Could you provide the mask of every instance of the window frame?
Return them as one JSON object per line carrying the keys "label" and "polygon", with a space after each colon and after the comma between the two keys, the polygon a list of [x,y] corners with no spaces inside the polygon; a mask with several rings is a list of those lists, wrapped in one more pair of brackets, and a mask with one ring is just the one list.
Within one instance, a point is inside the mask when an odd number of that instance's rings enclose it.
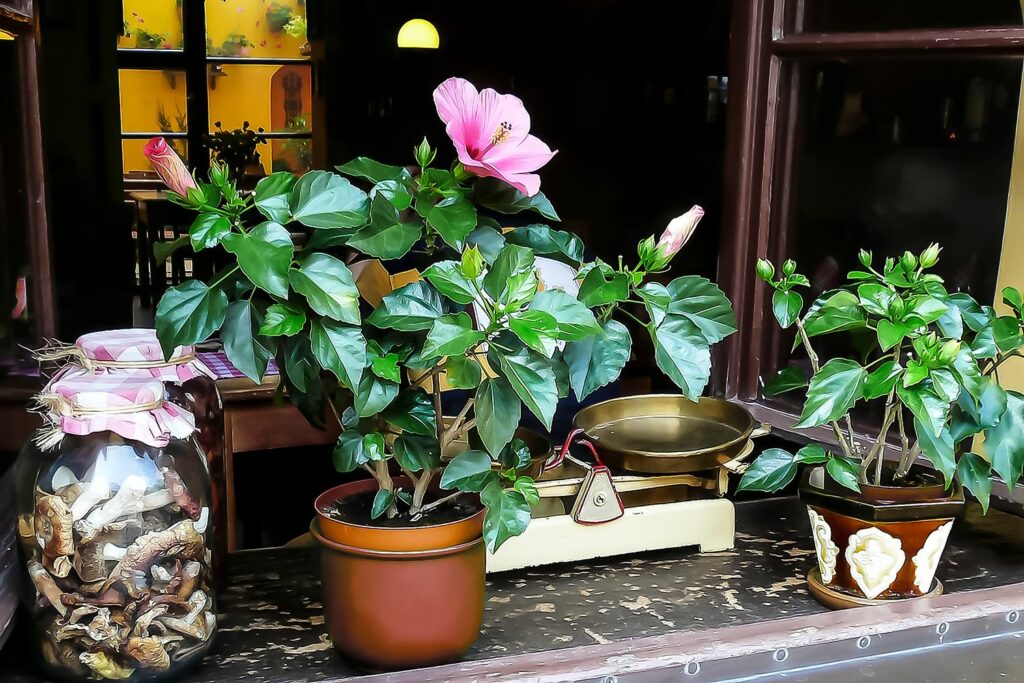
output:
{"label": "window frame", "polygon": [[[937,59],[951,56],[1024,58],[1024,27],[985,27],[857,32],[800,32],[805,0],[753,0],[733,3],[730,67],[731,103],[727,115],[724,216],[718,267],[720,283],[732,300],[739,322],[739,331],[724,341],[717,353],[712,387],[718,394],[744,405],[756,418],[799,440],[835,445],[835,436],[828,427],[795,430],[798,413],[766,400],[760,393],[759,379],[775,369],[779,340],[771,310],[770,289],[761,285],[752,267],[757,258],[785,259],[793,194],[794,160],[800,144],[799,96],[801,87],[797,63],[824,58],[875,57],[907,57]],[[881,425],[871,420],[852,425],[857,440],[873,440]],[[998,484],[993,495],[1011,497],[1005,486]],[[886,456],[897,457],[900,449],[893,441]],[[1017,489],[1017,496],[1024,503],[1024,488]]]}
{"label": "window frame", "polygon": [[[206,29],[205,0],[182,0],[182,36],[183,46],[182,50],[117,48],[117,70],[134,69],[179,71],[185,73],[187,133],[154,131],[144,132],[120,132],[120,140],[147,139],[157,136],[185,140],[187,144],[187,163],[200,176],[205,176],[209,167],[209,155],[204,146],[204,137],[210,134],[208,66],[220,64],[261,65],[309,65],[315,99],[316,69],[313,58],[284,58],[207,56],[206,51]],[[308,132],[266,132],[260,134],[269,141],[280,139],[313,139],[315,126]],[[308,22],[310,1],[307,0],[306,14]]]}

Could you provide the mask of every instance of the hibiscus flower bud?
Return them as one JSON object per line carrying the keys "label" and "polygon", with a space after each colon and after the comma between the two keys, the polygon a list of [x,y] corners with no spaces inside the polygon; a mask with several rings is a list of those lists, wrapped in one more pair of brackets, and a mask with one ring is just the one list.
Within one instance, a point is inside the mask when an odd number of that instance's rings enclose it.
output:
{"label": "hibiscus flower bud", "polygon": [[665,261],[678,253],[690,238],[704,214],[704,210],[696,204],[686,213],[672,220],[668,225],[657,243],[657,250]]}
{"label": "hibiscus flower bud", "polygon": [[765,259],[758,259],[756,265],[756,272],[759,277],[766,282],[771,282],[775,274],[775,270],[771,262]]}
{"label": "hibiscus flower bud", "polygon": [[920,256],[920,264],[922,268],[932,268],[938,261],[941,248],[937,243],[932,243]]}
{"label": "hibiscus flower bud", "polygon": [[196,183],[184,163],[177,154],[162,137],[153,137],[144,147],[143,152],[160,178],[169,189],[182,196],[187,196],[189,189],[196,188]]}
{"label": "hibiscus flower bud", "polygon": [[414,148],[414,155],[417,162],[421,167],[426,167],[430,165],[436,156],[437,151],[432,149],[426,137],[424,137],[422,141],[418,146]]}

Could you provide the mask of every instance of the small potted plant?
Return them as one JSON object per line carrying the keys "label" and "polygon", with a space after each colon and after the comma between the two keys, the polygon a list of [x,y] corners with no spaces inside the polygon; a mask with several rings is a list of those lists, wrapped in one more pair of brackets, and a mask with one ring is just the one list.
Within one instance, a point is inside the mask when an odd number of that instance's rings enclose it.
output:
{"label": "small potted plant", "polygon": [[[526,410],[549,429],[559,400],[573,390],[579,400],[617,378],[630,355],[631,335],[615,314],[634,319],[654,337],[660,367],[695,401],[709,380],[711,344],[736,329],[728,299],[708,280],[690,275],[663,286],[648,279],[665,271],[704,213],[697,207],[671,222],[657,243],[653,236],[640,243],[636,266],[586,261],[580,238],[540,223],[502,230],[503,216],[525,212],[555,222],[557,215],[534,172],[555,154],[529,131],[529,116],[517,97],[478,90],[463,79],[449,79],[434,92],[435,102],[459,157],[449,169],[433,166],[436,154],[425,139],[414,151],[414,167],[391,166],[360,156],[332,172],[274,173],[260,181],[251,196],[240,195],[220,164],[211,166],[210,183],[196,183],[173,154],[152,159],[178,202],[200,212],[189,232],[193,249],[224,248],[235,260],[210,283],[191,280],[166,291],[157,308],[156,329],[165,350],[220,334],[230,361],[257,382],[274,356],[290,399],[314,420],[323,417],[325,400],[333,405],[345,426],[333,455],[338,471],[363,471],[370,477],[330,489],[318,499],[312,532],[321,544],[328,624],[336,647],[362,667],[378,670],[427,665],[457,658],[475,639],[482,619],[485,554],[526,529],[539,494],[533,478],[548,452],[547,445],[531,452],[529,436],[517,431]],[[366,258],[417,263],[421,275],[385,294],[373,309],[361,297],[353,271]],[[441,411],[442,385],[465,393],[464,404],[447,419]],[[253,207],[261,222],[254,226],[245,213]]]}
{"label": "small potted plant", "polygon": [[220,121],[216,121],[214,124],[216,131],[204,138],[205,145],[212,155],[214,160],[218,162],[228,170],[233,180],[240,181],[251,189],[257,178],[264,175],[260,154],[257,150],[258,145],[267,144],[267,138],[263,135],[264,129],[260,127],[253,131],[248,120],[243,122],[242,128],[231,130],[223,129]]}
{"label": "small potted plant", "polygon": [[[918,255],[907,252],[898,258],[887,258],[877,270],[870,252],[860,251],[861,270],[850,272],[846,284],[819,297],[804,311],[804,299],[797,290],[810,284],[789,259],[778,272],[766,259],[757,261],[757,275],[773,288],[772,309],[781,328],[797,330],[794,350],[802,346],[808,361],[793,363],[763,384],[765,396],[806,389],[806,399],[796,428],[831,427],[837,446],[807,445],[793,453],[777,448],[767,449],[746,469],[738,489],[775,492],[793,481],[801,464],[807,465],[798,490],[811,520],[818,564],[808,577],[813,594],[830,607],[844,607],[942,592],[934,574],[954,520],[963,505],[963,487],[969,490],[987,512],[993,479],[997,476],[1012,489],[1024,464],[1024,395],[999,387],[998,368],[1006,359],[1020,355],[1022,294],[1012,287],[1002,293],[1012,313],[1002,316],[962,292],[948,294],[941,278],[930,270],[937,264],[941,247],[933,244]],[[813,345],[815,336],[852,331],[871,341],[860,357],[820,359]],[[881,427],[871,444],[855,440],[850,415],[857,405],[880,401],[882,412]],[[972,438],[984,435],[987,454],[972,450]],[[898,459],[885,459],[887,445],[900,453]],[[810,365],[810,378],[801,366]],[[918,463],[922,456],[932,467]]]}

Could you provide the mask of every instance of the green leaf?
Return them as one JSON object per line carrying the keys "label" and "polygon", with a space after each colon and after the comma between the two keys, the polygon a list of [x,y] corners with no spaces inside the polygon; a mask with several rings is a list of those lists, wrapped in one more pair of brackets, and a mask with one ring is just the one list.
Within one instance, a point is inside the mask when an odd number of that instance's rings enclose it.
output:
{"label": "green leaf", "polygon": [[454,457],[445,467],[440,482],[440,487],[445,490],[456,489],[469,492],[479,492],[492,482],[497,481],[497,475],[492,469],[492,460],[486,452],[478,450],[467,450]]}
{"label": "green leaf", "polygon": [[922,451],[935,468],[944,474],[947,489],[952,482],[956,466],[954,451],[954,439],[948,428],[943,427],[937,436],[925,423],[915,417],[914,422],[915,431]]}
{"label": "green leaf", "polygon": [[961,385],[952,372],[944,368],[938,368],[933,370],[929,374],[935,393],[951,402],[956,400],[961,390]]}
{"label": "green leaf", "polygon": [[810,306],[804,318],[804,326],[809,338],[824,334],[866,327],[866,317],[857,297],[849,291],[840,290],[833,293],[824,295]]}
{"label": "green leaf", "polygon": [[897,295],[892,289],[881,284],[872,282],[860,285],[857,289],[860,304],[870,313],[880,316],[888,316],[890,305]]}
{"label": "green leaf", "polygon": [[663,321],[668,311],[668,307],[671,301],[671,296],[665,286],[656,282],[650,282],[643,285],[637,292],[644,302],[652,323],[656,326],[660,325]]}
{"label": "green leaf", "polygon": [[183,235],[170,242],[161,241],[153,244],[152,249],[153,254],[156,265],[159,266],[168,260],[177,250],[190,244],[190,239],[188,235]]}
{"label": "green leaf", "polygon": [[516,478],[513,487],[514,491],[519,492],[530,506],[536,505],[540,500],[540,494],[532,477],[526,476]]}
{"label": "green leaf", "polygon": [[403,468],[413,472],[417,472],[422,470],[436,468],[441,465],[440,450],[436,437],[410,434],[401,434],[395,439],[394,448],[394,457]]}
{"label": "green leaf", "polygon": [[770,448],[763,451],[749,466],[744,473],[738,485],[738,491],[755,491],[771,493],[776,492],[784,488],[794,479],[798,469],[797,462],[792,454],[780,448]]}
{"label": "green leaf", "polygon": [[503,448],[512,440],[521,418],[521,403],[516,393],[507,380],[499,378],[485,378],[476,391],[474,407],[477,420],[476,429],[487,451],[496,456],[501,453]]}
{"label": "green leaf", "polygon": [[399,357],[396,353],[389,353],[382,356],[376,356],[371,359],[370,366],[372,373],[382,379],[397,383],[401,382],[401,372],[398,365]]}
{"label": "green leaf", "polygon": [[993,468],[1010,490],[1014,488],[1021,475],[1022,466],[1024,466],[1024,395],[1014,391],[1006,391],[1007,408],[997,425],[985,433],[985,450],[989,454]]}
{"label": "green leaf", "polygon": [[461,195],[453,195],[444,199],[427,210],[426,215],[427,222],[438,232],[446,243],[456,250],[461,250],[464,241],[477,225],[477,214],[476,207],[471,202]]}
{"label": "green leaf", "polygon": [[859,466],[858,461],[844,457],[832,456],[826,464],[826,470],[833,480],[839,484],[853,491],[860,492],[859,477]]}
{"label": "green leaf", "polygon": [[767,397],[776,396],[791,391],[803,388],[808,385],[808,379],[804,370],[800,366],[792,365],[776,373],[772,378],[765,382],[762,390],[762,394]]}
{"label": "green leaf", "polygon": [[535,254],[549,256],[577,267],[584,260],[584,248],[582,240],[572,233],[551,229],[548,225],[532,224],[526,226],[518,227],[504,234],[506,242],[530,248]]}
{"label": "green leaf", "polygon": [[979,332],[987,326],[995,318],[994,313],[991,307],[983,307],[967,293],[960,292],[949,295],[949,302],[958,308],[962,316],[964,322],[973,332]]}
{"label": "green leaf", "polygon": [[801,295],[794,291],[790,291],[776,290],[773,295],[773,313],[781,328],[786,329],[795,323],[799,316],[803,306],[803,299]]}
{"label": "green leaf", "polygon": [[384,297],[376,310],[367,318],[367,322],[379,328],[389,328],[407,332],[429,330],[440,317],[445,313],[440,295],[427,281],[415,281],[396,290]]}
{"label": "green leaf", "polygon": [[358,384],[357,388],[354,392],[354,403],[357,413],[360,417],[370,417],[378,414],[394,400],[398,393],[400,386],[395,382],[380,378],[371,372],[363,372]]}
{"label": "green leaf", "polygon": [[827,362],[810,380],[805,404],[799,420],[794,426],[800,428],[818,426],[838,419],[847,413],[863,395],[865,381],[867,374],[864,368],[854,361],[842,358],[836,358]]}
{"label": "green leaf", "polygon": [[335,167],[337,171],[348,176],[364,178],[374,183],[390,180],[406,180],[411,177],[409,171],[401,166],[383,164],[366,157],[359,156],[344,164]]}
{"label": "green leaf", "polygon": [[957,398],[956,405],[958,409],[953,412],[950,428],[955,443],[993,427],[998,423],[1006,411],[1007,405],[1007,394],[992,378],[985,377],[982,381],[981,394],[976,401],[965,389]]}
{"label": "green leaf", "polygon": [[333,373],[344,386],[353,389],[358,386],[366,360],[366,344],[360,328],[335,323],[322,319],[313,321],[310,326],[310,340],[312,352],[322,367]]}
{"label": "green leaf", "polygon": [[864,385],[864,398],[870,400],[888,395],[900,378],[903,368],[897,363],[893,361],[885,361],[876,368],[866,377]]}
{"label": "green leaf", "polygon": [[463,273],[462,265],[458,262],[449,260],[434,263],[423,272],[423,276],[439,291],[445,296],[459,304],[464,305],[472,303],[476,296],[473,284]]}
{"label": "green leaf", "polygon": [[303,335],[284,339],[283,365],[286,377],[299,392],[306,392],[312,390],[319,380],[320,376],[320,368],[312,353],[309,338]]}
{"label": "green leaf", "polygon": [[349,429],[343,432],[339,437],[333,453],[333,461],[335,469],[339,472],[344,473],[353,471],[370,460],[369,456],[364,446],[363,435],[357,431]]}
{"label": "green leaf", "polygon": [[423,348],[424,357],[443,356],[457,356],[463,354],[479,345],[485,338],[485,334],[478,330],[474,329],[472,320],[468,314],[464,312],[454,314],[444,315],[436,320],[428,333]]}
{"label": "green leaf", "polygon": [[915,327],[929,324],[938,320],[944,316],[949,308],[946,302],[934,297],[923,295],[918,295],[910,298],[907,307],[907,319],[908,323]]}
{"label": "green leaf", "polygon": [[411,206],[412,200],[412,195],[408,187],[404,181],[396,180],[384,180],[374,185],[369,194],[371,201],[378,195],[384,197],[400,211],[407,209]]}
{"label": "green leaf", "polygon": [[371,519],[377,519],[385,514],[394,502],[396,497],[394,492],[383,489],[378,489],[372,502],[371,509]]}
{"label": "green leaf", "polygon": [[507,540],[522,533],[528,527],[531,517],[531,508],[525,497],[518,491],[502,488],[500,482],[495,481],[488,484],[481,493],[481,501],[486,508],[483,526],[483,536],[489,552],[493,553]]}
{"label": "green leaf", "polygon": [[225,320],[221,329],[221,337],[228,360],[247,377],[257,384],[261,382],[265,373],[270,359],[275,354],[272,341],[258,336],[263,322],[263,316],[246,300],[240,300],[231,303],[227,308]]}
{"label": "green leaf", "polygon": [[798,463],[807,464],[819,464],[826,463],[829,458],[829,454],[820,444],[808,444],[799,449],[795,455],[795,459]]}
{"label": "green leaf", "polygon": [[464,356],[450,356],[445,364],[446,378],[449,386],[454,389],[474,389],[480,384],[481,376],[481,369],[478,363],[471,358]]}
{"label": "green leaf", "polygon": [[309,305],[316,313],[338,321],[356,325],[360,324],[359,293],[350,270],[343,262],[332,256],[322,253],[314,253],[304,260],[298,269],[289,271],[289,281],[293,289],[305,297]]}
{"label": "green leaf", "polygon": [[953,362],[953,367],[963,386],[970,394],[976,398],[980,398],[985,387],[981,373],[976,360],[969,350],[962,348],[956,357]]}
{"label": "green leaf", "polygon": [[549,314],[554,318],[557,327],[556,334],[558,339],[569,341],[579,341],[600,333],[602,329],[591,310],[571,295],[559,289],[548,289],[537,293],[529,307],[531,311],[539,311]]}
{"label": "green leaf", "polygon": [[998,351],[994,338],[994,332],[992,324],[989,324],[978,333],[970,346],[971,351],[976,358],[980,359],[993,358],[997,355]]}
{"label": "green leaf", "polygon": [[225,236],[231,233],[231,223],[228,218],[216,213],[200,213],[193,222],[189,231],[189,237],[192,248],[197,251],[215,246],[221,242]]}
{"label": "green leaf", "polygon": [[[549,431],[558,399],[554,373],[550,364],[546,359],[520,344],[516,349],[517,342],[504,335],[500,335],[489,347],[489,356],[495,357],[502,373],[523,402]],[[499,343],[514,350],[510,352],[498,348]]]}
{"label": "green leaf", "polygon": [[515,214],[525,210],[531,210],[548,219],[556,221],[560,220],[552,205],[543,193],[539,192],[532,196],[528,196],[503,181],[493,178],[479,178],[474,185],[474,200],[481,206],[505,214]]}
{"label": "green leaf", "polygon": [[909,387],[919,383],[929,376],[929,368],[916,359],[909,359],[906,370],[903,376],[903,386]]}
{"label": "green leaf", "polygon": [[382,416],[387,422],[409,433],[424,436],[436,435],[436,414],[430,398],[426,393],[418,389],[406,389],[383,411]]}
{"label": "green leaf", "polygon": [[1020,312],[1024,304],[1024,298],[1021,293],[1016,287],[1009,286],[1002,289],[1002,298],[1003,302]]}
{"label": "green leaf", "polygon": [[672,280],[666,289],[671,299],[667,311],[669,316],[681,316],[688,319],[697,326],[710,345],[720,341],[737,330],[737,322],[729,300],[716,285],[705,278],[697,276],[685,276]]}
{"label": "green leaf", "polygon": [[255,189],[254,204],[258,211],[268,219],[284,225],[292,220],[289,202],[290,196],[296,181],[295,175],[287,171],[273,173],[259,180]]}
{"label": "green leaf", "polygon": [[578,298],[586,307],[595,307],[612,303],[624,301],[628,298],[629,290],[629,278],[625,273],[607,272],[603,268],[595,267],[589,270],[581,283]]}
{"label": "green leaf", "polygon": [[655,359],[658,366],[683,392],[691,401],[697,401],[704,389],[710,376],[711,356],[706,339],[696,324],[683,317],[667,316],[663,322],[651,332],[655,348]]}
{"label": "green leaf", "polygon": [[518,312],[512,315],[507,322],[508,328],[527,346],[548,358],[552,356],[556,347],[557,322],[550,314],[540,311],[528,310]]}
{"label": "green leaf", "polygon": [[326,171],[311,171],[302,176],[296,183],[292,192],[290,204],[293,219],[308,227],[317,228],[347,228],[360,227],[367,221],[369,210],[369,201],[366,193],[354,186],[346,179]]}
{"label": "green leaf", "polygon": [[363,447],[370,461],[381,461],[386,459],[385,444],[382,434],[377,433],[368,433],[363,438]]}
{"label": "green leaf", "polygon": [[241,270],[256,286],[279,298],[288,298],[288,271],[293,255],[293,245],[288,231],[279,224],[265,221],[246,234],[233,233],[224,237],[222,243],[227,251],[236,255]]}
{"label": "green leaf", "polygon": [[157,306],[155,318],[156,332],[166,359],[170,357],[177,346],[192,345],[204,341],[220,328],[224,322],[228,306],[227,295],[220,289],[212,289],[200,281],[190,280],[165,291]]}
{"label": "green leaf", "polygon": [[991,323],[993,340],[999,351],[1006,353],[1014,350],[1020,347],[1024,342],[1024,338],[1021,334],[1019,320],[1014,316],[1000,316]]}
{"label": "green leaf", "polygon": [[924,385],[917,385],[908,388],[897,384],[897,394],[901,400],[921,422],[929,428],[935,437],[939,437],[944,427],[948,415],[950,402],[941,398]]}
{"label": "green leaf", "polygon": [[964,487],[968,489],[978,500],[982,508],[983,514],[987,514],[991,494],[992,482],[991,466],[989,462],[980,456],[972,452],[968,452],[963,454],[957,464],[956,473],[958,478]]}
{"label": "green leaf", "polygon": [[532,457],[530,450],[526,443],[521,438],[513,438],[513,440],[503,448],[497,459],[504,469],[518,470],[526,467],[530,464]]}
{"label": "green leaf", "polygon": [[600,327],[601,333],[581,341],[571,342],[566,345],[563,356],[569,370],[569,379],[579,402],[598,389],[617,379],[629,358],[631,349],[631,338],[628,330],[622,323],[610,319]]}
{"label": "green leaf", "polygon": [[387,260],[399,258],[407,254],[414,244],[419,241],[422,235],[422,225],[418,222],[400,222],[398,209],[383,195],[378,194],[371,202],[370,213],[370,223],[353,234],[348,240],[348,246],[374,257]]}
{"label": "green leaf", "polygon": [[964,324],[962,315],[958,307],[954,305],[948,305],[946,313],[936,321],[936,323],[942,335],[947,338],[960,339],[963,337],[964,329]]}
{"label": "green leaf", "polygon": [[483,280],[484,289],[497,301],[504,304],[520,303],[531,298],[536,291],[538,284],[535,268],[535,257],[530,249],[513,245],[506,245],[501,250]]}
{"label": "green leaf", "polygon": [[487,264],[492,264],[500,251],[505,245],[505,240],[496,223],[492,226],[483,223],[492,220],[480,216],[477,226],[466,239],[467,245],[476,246]]}
{"label": "green leaf", "polygon": [[258,334],[262,336],[291,336],[299,332],[304,327],[306,320],[306,315],[304,311],[292,307],[286,304],[276,303],[269,306]]}

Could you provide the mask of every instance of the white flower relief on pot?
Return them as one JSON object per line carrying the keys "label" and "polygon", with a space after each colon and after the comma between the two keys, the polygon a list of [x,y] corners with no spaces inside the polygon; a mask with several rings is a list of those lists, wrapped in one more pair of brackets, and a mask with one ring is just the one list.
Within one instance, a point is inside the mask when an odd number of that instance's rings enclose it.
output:
{"label": "white flower relief on pot", "polygon": [[822,515],[808,506],[808,513],[811,525],[822,583],[829,584],[834,577],[837,557],[840,550],[832,540],[831,529]]}
{"label": "white flower relief on pot", "polygon": [[869,527],[850,535],[845,554],[852,577],[867,598],[874,599],[891,585],[905,562],[906,557],[900,540],[875,527]]}
{"label": "white flower relief on pot", "polygon": [[920,551],[912,558],[915,568],[915,585],[923,593],[927,592],[931,586],[940,558],[952,528],[953,522],[952,520],[938,528],[929,535]]}

